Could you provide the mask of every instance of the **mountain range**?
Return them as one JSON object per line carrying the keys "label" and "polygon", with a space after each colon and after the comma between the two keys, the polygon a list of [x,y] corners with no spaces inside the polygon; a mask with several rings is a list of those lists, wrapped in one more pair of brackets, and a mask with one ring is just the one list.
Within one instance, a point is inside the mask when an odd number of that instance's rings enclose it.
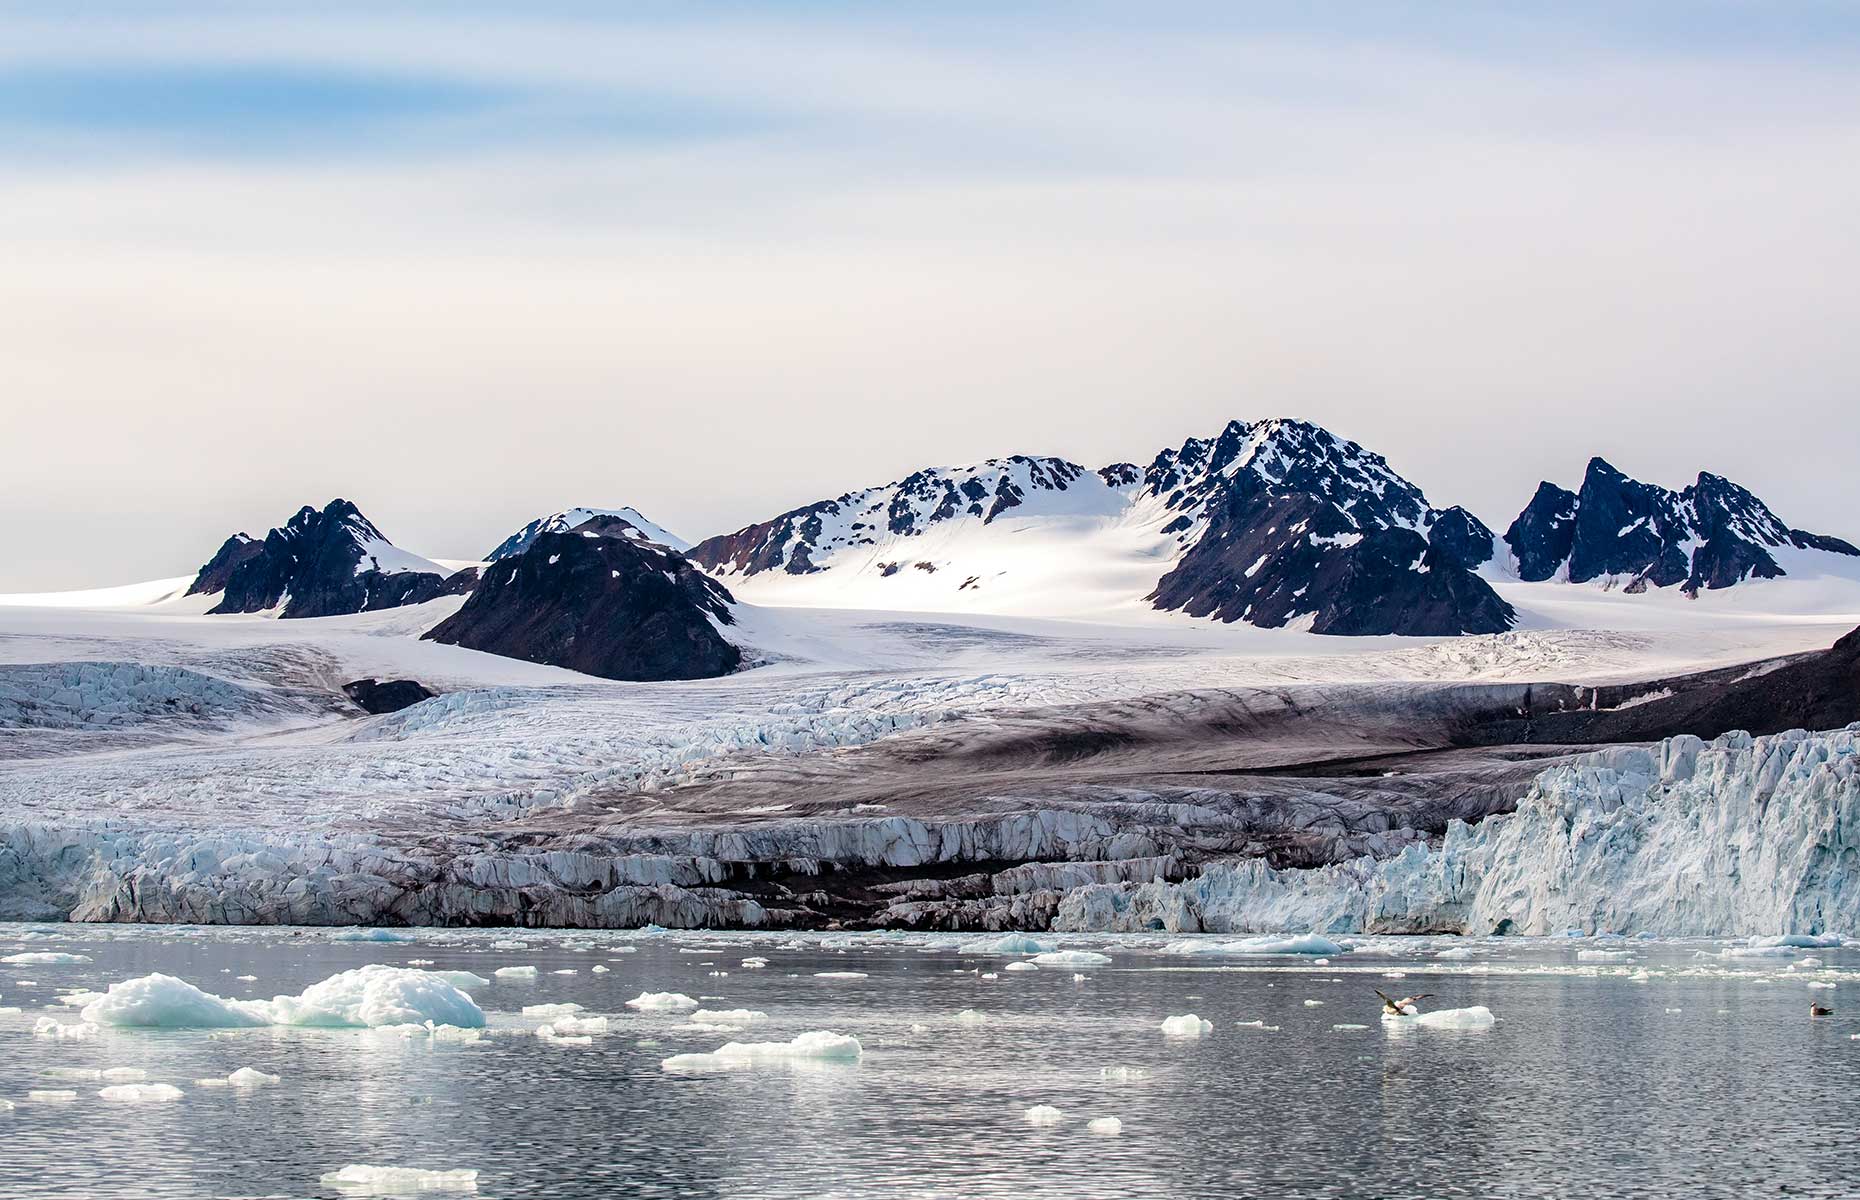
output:
{"label": "mountain range", "polygon": [[1015,455],[961,467],[929,468],[892,483],[843,493],[691,545],[632,509],[573,508],[533,520],[498,544],[480,566],[455,571],[397,548],[347,500],[302,510],[262,539],[234,534],[197,573],[188,593],[219,596],[212,613],[270,613],[289,618],[355,613],[466,594],[464,605],[426,634],[437,640],[626,680],[704,677],[736,669],[743,657],[728,635],[741,604],[1074,616],[1117,608],[1328,634],[1443,636],[1507,631],[1519,615],[1493,584],[1569,582],[1638,592],[1675,586],[1688,596],[1860,556],[1852,543],[1790,527],[1745,488],[1708,472],[1679,492],[1634,480],[1596,457],[1575,492],[1544,481],[1501,538],[1465,508],[1437,506],[1377,454],[1305,421],[1232,421],[1213,438],[1191,438],[1148,459],[1093,468],[1058,458]]}

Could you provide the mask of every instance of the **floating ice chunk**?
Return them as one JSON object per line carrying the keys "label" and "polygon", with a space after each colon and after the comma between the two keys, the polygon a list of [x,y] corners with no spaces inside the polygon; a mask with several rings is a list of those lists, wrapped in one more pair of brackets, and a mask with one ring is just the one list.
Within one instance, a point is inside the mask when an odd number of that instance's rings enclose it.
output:
{"label": "floating ice chunk", "polygon": [[105,1069],[98,1072],[98,1077],[101,1081],[115,1083],[130,1083],[146,1081],[148,1075],[146,1069],[127,1067]]}
{"label": "floating ice chunk", "polygon": [[1030,972],[1039,970],[1038,966],[1031,962],[1023,961],[1015,961],[1006,965],[1005,970],[1012,972]]}
{"label": "floating ice chunk", "polygon": [[1123,1126],[1121,1120],[1115,1117],[1106,1117],[1091,1119],[1087,1125],[1087,1129],[1091,1134],[1099,1136],[1116,1136],[1121,1134]]}
{"label": "floating ice chunk", "polygon": [[1033,964],[1045,967],[1077,967],[1109,965],[1113,960],[1109,956],[1098,952],[1081,950],[1057,950],[1039,953],[1030,960]]}
{"label": "floating ice chunk", "polygon": [[494,977],[510,979],[534,979],[538,973],[537,968],[532,965],[497,968],[494,972]]}
{"label": "floating ice chunk", "polygon": [[489,986],[491,981],[471,972],[459,970],[444,970],[429,973],[463,990]]}
{"label": "floating ice chunk", "polygon": [[859,979],[864,979],[868,977],[867,973],[854,971],[830,971],[813,973],[815,978],[848,980]]}
{"label": "floating ice chunk", "polygon": [[[236,976],[236,980],[242,982],[255,982],[257,977],[253,975],[242,975]],[[413,962],[418,962],[424,960],[413,960]],[[409,965],[414,965],[411,961]]]}
{"label": "floating ice chunk", "polygon": [[1810,989],[1834,989],[1837,985],[1833,982],[1821,981],[1810,981],[1806,986]]}
{"label": "floating ice chunk", "polygon": [[1728,947],[1720,951],[1720,957],[1732,959],[1739,958],[1771,958],[1791,956],[1796,953],[1796,947],[1789,945],[1749,945]]}
{"label": "floating ice chunk", "polygon": [[694,1010],[700,1007],[699,1001],[681,993],[659,992],[655,993],[645,993],[625,1002],[626,1006],[641,1011],[684,1012]]}
{"label": "floating ice chunk", "polygon": [[1681,1014],[1684,1010],[1682,1008],[1674,1007],[1669,1007],[1665,1009],[1665,1013],[1669,1015]]}
{"label": "floating ice chunk", "polygon": [[1413,1016],[1396,1016],[1385,1012],[1381,1017],[1385,1024],[1396,1025],[1401,1024],[1440,1029],[1476,1030],[1490,1028],[1497,1022],[1488,1007],[1482,1006],[1441,1010]]}
{"label": "floating ice chunk", "polygon": [[1438,951],[1434,956],[1436,960],[1457,961],[1471,960],[1477,956],[1477,951],[1470,947],[1451,947]]}
{"label": "floating ice chunk", "polygon": [[580,1017],[571,1015],[558,1018],[552,1023],[556,1036],[580,1036],[606,1033],[609,1028],[608,1018],[600,1016]]}
{"label": "floating ice chunk", "polygon": [[59,952],[26,952],[0,957],[0,963],[16,965],[45,965],[90,963],[94,960],[89,955]]}
{"label": "floating ice chunk", "polygon": [[1235,1022],[1236,1027],[1257,1029],[1262,1031],[1273,1032],[1279,1031],[1280,1027],[1275,1025],[1268,1025],[1262,1020],[1253,1020]]}
{"label": "floating ice chunk", "polygon": [[991,972],[981,973],[979,977],[984,980],[999,980],[999,973]]}
{"label": "floating ice chunk", "polygon": [[720,1022],[740,1025],[766,1019],[768,1014],[764,1011],[743,1009],[717,1010],[699,1009],[691,1014],[690,1019],[695,1022]]}
{"label": "floating ice chunk", "polygon": [[753,956],[741,960],[740,966],[747,969],[759,969],[766,968],[769,964],[768,958],[757,956]]}
{"label": "floating ice chunk", "polygon": [[563,1003],[548,1003],[522,1006],[521,1015],[550,1018],[569,1015],[583,1010],[579,1003],[565,1002]]}
{"label": "floating ice chunk", "polygon": [[1226,942],[1216,942],[1200,939],[1188,939],[1170,943],[1163,947],[1164,953],[1179,954],[1292,955],[1336,956],[1346,953],[1349,948],[1316,934],[1293,936],[1261,936]]}
{"label": "floating ice chunk", "polygon": [[103,998],[103,994],[89,991],[80,991],[58,996],[58,1003],[70,1007],[83,1007],[95,1001]]}
{"label": "floating ice chunk", "polygon": [[1072,981],[1076,983],[1084,981],[1088,978],[1085,974],[1075,972],[1072,976]]}
{"label": "floating ice chunk", "polygon": [[14,1111],[15,1105],[10,1100],[0,1099],[0,1113],[8,1113]]}
{"label": "floating ice chunk", "polygon": [[250,1067],[242,1067],[232,1072],[226,1077],[226,1081],[230,1086],[238,1088],[254,1088],[279,1083],[282,1078],[278,1075],[266,1073]]}
{"label": "floating ice chunk", "polygon": [[337,1027],[372,1027],[429,1021],[463,1027],[483,1027],[485,1016],[470,996],[441,976],[415,969],[374,964],[332,975],[296,996],[278,996],[269,1001],[229,1000],[212,995],[171,976],[155,974],[112,985],[105,997],[82,1010],[87,1021],[108,1025],[153,1028],[225,1028],[270,1025]]}
{"label": "floating ice chunk", "polygon": [[1148,1072],[1141,1068],[1136,1068],[1125,1066],[1101,1068],[1100,1078],[1117,1082],[1124,1082],[1140,1079],[1147,1077]]}
{"label": "floating ice chunk", "polygon": [[591,973],[599,974],[610,973],[610,968],[604,965],[597,964],[591,968]]}
{"label": "floating ice chunk", "polygon": [[227,1001],[172,976],[156,973],[111,985],[106,995],[84,1008],[85,1020],[101,1025],[158,1028],[222,1028],[255,1027],[269,1023],[264,1011],[254,1006],[260,1002]]}
{"label": "floating ice chunk", "polygon": [[354,929],[344,929],[330,935],[329,940],[343,942],[403,943],[415,941],[414,936],[410,932],[383,928],[358,928]]}
{"label": "floating ice chunk", "polygon": [[669,1071],[697,1071],[738,1069],[762,1065],[801,1062],[857,1062],[862,1056],[862,1047],[857,1038],[826,1031],[808,1031],[785,1043],[727,1043],[712,1053],[675,1055],[662,1061],[662,1069]]}
{"label": "floating ice chunk", "polygon": [[39,1103],[66,1103],[75,1101],[79,1094],[73,1090],[45,1089],[28,1090],[27,1099],[32,1102]]}
{"label": "floating ice chunk", "polygon": [[41,1017],[36,1021],[33,1032],[35,1036],[63,1040],[81,1040],[94,1037],[99,1031],[98,1025],[88,1021],[74,1024],[65,1024],[49,1017]]}
{"label": "floating ice chunk", "polygon": [[560,976],[563,975],[574,975],[578,974],[578,969],[560,969],[552,971],[552,974]]}
{"label": "floating ice chunk", "polygon": [[977,1026],[987,1023],[989,1017],[984,1013],[968,1007],[956,1014],[953,1019],[958,1024],[970,1026]]}
{"label": "floating ice chunk", "polygon": [[1351,1023],[1339,1023],[1332,1026],[1333,1031],[1359,1031],[1367,1029],[1368,1025]]}
{"label": "floating ice chunk", "polygon": [[349,1164],[335,1172],[322,1174],[319,1181],[347,1195],[393,1195],[437,1191],[475,1191],[478,1171],[470,1169],[434,1171],[414,1168],[390,1167],[362,1164]]}
{"label": "floating ice chunk", "polygon": [[1833,934],[1814,935],[1810,934],[1786,934],[1777,936],[1750,938],[1749,945],[1756,946],[1797,947],[1802,948],[1833,948],[1843,946],[1846,940],[1841,936]]}
{"label": "floating ice chunk", "polygon": [[1577,951],[1576,958],[1577,962],[1624,962],[1633,960],[1635,952],[1624,950],[1608,950],[1585,949]]}
{"label": "floating ice chunk", "polygon": [[118,1102],[166,1102],[180,1099],[184,1094],[180,1089],[168,1084],[123,1084],[103,1088],[98,1093],[99,1097],[107,1101]]}
{"label": "floating ice chunk", "polygon": [[958,952],[964,954],[1036,954],[1054,950],[1054,944],[1049,941],[1043,941],[1023,933],[1009,933],[995,939],[967,943],[958,947]]}
{"label": "floating ice chunk", "polygon": [[1029,1124],[1044,1127],[1057,1125],[1063,1122],[1065,1118],[1064,1113],[1057,1108],[1049,1105],[1034,1105],[1025,1111],[1024,1118]]}
{"label": "floating ice chunk", "polygon": [[1312,999],[1307,999],[1302,1002],[1305,1007],[1315,1007],[1322,1006],[1326,1003],[1322,1000]]}
{"label": "floating ice chunk", "polygon": [[519,950],[528,949],[530,945],[527,941],[512,939],[503,939],[492,942],[492,948],[499,950]]}
{"label": "floating ice chunk", "polygon": [[1168,1017],[1159,1026],[1165,1036],[1184,1038],[1198,1038],[1212,1032],[1213,1026],[1211,1022],[1202,1019],[1193,1013]]}
{"label": "floating ice chunk", "polygon": [[81,1068],[53,1067],[45,1069],[42,1073],[46,1078],[89,1082],[100,1081],[102,1077],[102,1071],[92,1068]]}

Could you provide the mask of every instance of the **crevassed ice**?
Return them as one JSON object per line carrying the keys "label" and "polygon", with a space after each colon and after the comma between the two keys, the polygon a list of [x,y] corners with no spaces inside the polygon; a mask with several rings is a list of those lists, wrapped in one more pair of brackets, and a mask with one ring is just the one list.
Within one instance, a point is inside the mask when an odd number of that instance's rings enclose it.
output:
{"label": "crevassed ice", "polygon": [[1682,735],[1650,748],[1622,746],[1589,753],[1540,773],[1512,815],[1490,817],[1473,827],[1454,820],[1436,849],[1416,843],[1388,860],[1365,858],[1310,870],[1276,870],[1257,859],[1211,865],[1196,880],[1086,886],[1067,892],[1054,917],[1056,930],[1140,932],[1155,923],[1182,932],[1305,929],[1325,934],[1458,931],[1466,934],[1616,931],[1668,936],[1764,936],[1784,944],[1740,948],[1740,953],[1784,953],[1829,929],[1860,929],[1860,875],[1846,865],[1860,852],[1860,722],[1841,730],[1819,734],[1795,730],[1759,738],[1735,731],[1709,742]]}

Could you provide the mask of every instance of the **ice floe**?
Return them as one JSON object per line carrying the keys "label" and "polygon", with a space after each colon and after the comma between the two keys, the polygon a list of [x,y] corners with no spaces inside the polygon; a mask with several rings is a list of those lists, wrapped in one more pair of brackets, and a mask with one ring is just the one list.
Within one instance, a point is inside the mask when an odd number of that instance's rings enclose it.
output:
{"label": "ice floe", "polygon": [[661,1066],[666,1072],[740,1069],[761,1065],[805,1062],[858,1062],[864,1051],[858,1038],[827,1031],[808,1031],[785,1043],[727,1043],[714,1052],[675,1055],[662,1061]]}
{"label": "ice floe", "polygon": [[1115,1136],[1121,1134],[1124,1125],[1118,1117],[1104,1117],[1090,1120],[1087,1125],[1087,1130],[1092,1134],[1100,1136]]}
{"label": "ice floe", "polygon": [[1059,1109],[1049,1105],[1034,1105],[1025,1110],[1024,1119],[1028,1124],[1045,1127],[1057,1125],[1065,1121],[1065,1114]]}
{"label": "ice floe", "polygon": [[349,1164],[334,1172],[321,1174],[319,1182],[346,1195],[389,1195],[441,1191],[475,1191],[478,1171],[470,1169],[438,1170],[358,1164]]}
{"label": "ice floe", "polygon": [[1112,960],[1110,956],[1098,952],[1082,950],[1054,950],[1038,953],[1029,961],[1036,965],[1046,967],[1067,967],[1100,966],[1111,964]]}
{"label": "ice floe", "polygon": [[177,978],[157,973],[112,985],[106,995],[83,1009],[85,1021],[99,1025],[151,1028],[229,1028],[263,1026],[373,1027],[427,1022],[464,1027],[481,1027],[486,1023],[482,1010],[465,992],[441,976],[416,969],[374,964],[335,974],[295,996],[279,995],[270,1000],[231,1000],[215,996]]}
{"label": "ice floe", "polygon": [[699,1001],[685,994],[668,992],[647,992],[625,1002],[626,1007],[641,1011],[654,1012],[686,1012],[698,1009],[701,1005]]}
{"label": "ice floe", "polygon": [[125,1084],[106,1087],[98,1091],[98,1096],[106,1101],[119,1102],[167,1102],[181,1099],[184,1094],[182,1090],[172,1085],[159,1083],[155,1084]]}
{"label": "ice floe", "polygon": [[1160,1025],[1161,1032],[1166,1036],[1180,1038],[1199,1038],[1213,1031],[1213,1024],[1192,1013],[1167,1017]]}

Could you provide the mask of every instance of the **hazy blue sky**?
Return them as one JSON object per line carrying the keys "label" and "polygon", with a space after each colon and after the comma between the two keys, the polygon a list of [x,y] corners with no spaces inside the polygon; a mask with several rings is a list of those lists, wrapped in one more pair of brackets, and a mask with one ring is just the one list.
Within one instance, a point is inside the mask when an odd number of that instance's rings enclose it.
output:
{"label": "hazy blue sky", "polygon": [[261,532],[303,504],[351,497],[397,542],[434,557],[476,557],[530,516],[575,504],[630,505],[694,539],[921,466],[1018,452],[1058,454],[1097,466],[1215,431],[1228,417],[1305,416],[1384,453],[1438,504],[1465,503],[1501,529],[1544,476],[1573,485],[1591,453],[1668,486],[1708,468],[1748,484],[1795,524],[1860,538],[1860,4],[839,4],[109,4],[67,2],[0,6],[0,592],[104,584],[191,571],[235,528]]}

